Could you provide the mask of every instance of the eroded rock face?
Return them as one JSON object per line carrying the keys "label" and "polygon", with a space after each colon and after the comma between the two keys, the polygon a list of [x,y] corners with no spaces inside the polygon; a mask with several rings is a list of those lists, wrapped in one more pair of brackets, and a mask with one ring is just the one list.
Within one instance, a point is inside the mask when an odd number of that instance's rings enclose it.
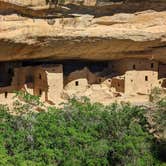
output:
{"label": "eroded rock face", "polygon": [[[51,20],[51,24],[50,25],[47,16],[49,10],[33,10],[32,16],[30,10],[29,13],[23,12],[26,7],[23,9],[18,8],[9,13],[2,11],[3,8],[0,4],[0,61],[5,61],[48,58],[55,59],[77,59],[100,60],[108,60],[124,58],[144,58],[155,59],[165,63],[166,59],[166,4],[161,1],[146,1],[141,10],[140,5],[144,2],[128,1],[121,1],[121,3],[113,3],[112,5],[94,6],[90,7],[84,6],[81,7],[77,5],[71,7],[68,5],[63,8],[59,7],[60,16],[57,16],[56,8]],[[133,4],[133,8],[129,9],[130,4]],[[26,17],[21,14],[27,14]],[[61,15],[65,15],[62,19]],[[12,8],[10,5],[8,7]]]}

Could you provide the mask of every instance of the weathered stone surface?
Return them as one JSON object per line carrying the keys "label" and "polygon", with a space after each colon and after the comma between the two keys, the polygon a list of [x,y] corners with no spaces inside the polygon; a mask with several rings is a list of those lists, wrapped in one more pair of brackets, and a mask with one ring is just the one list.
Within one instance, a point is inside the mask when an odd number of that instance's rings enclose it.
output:
{"label": "weathered stone surface", "polygon": [[[166,10],[166,2],[165,6],[162,0],[158,1],[146,1],[143,7],[139,9],[141,2],[134,2],[116,4],[99,7],[86,7],[80,8],[80,6],[72,7],[72,10],[60,10],[62,15],[67,11],[67,14],[75,14],[80,17],[68,18],[60,18],[54,19],[55,24],[51,25],[48,24],[48,20],[44,18],[45,16],[45,12],[40,10],[35,10],[35,15],[38,16],[41,14],[43,18],[27,15],[27,17],[19,15],[19,11],[22,14],[23,9],[17,8],[17,12],[13,10],[11,13],[3,13],[4,6],[0,6],[0,61],[33,59],[45,58],[60,59],[78,59],[101,60],[109,60],[130,57],[141,57],[160,60],[158,61],[166,62]],[[155,9],[157,11],[151,10],[146,10],[149,9]],[[130,9],[133,3],[133,9]],[[88,15],[82,13],[86,13],[87,10]],[[148,7],[148,2],[149,2],[149,8]],[[11,9],[12,7],[7,6]],[[6,8],[7,12],[8,8]]]}

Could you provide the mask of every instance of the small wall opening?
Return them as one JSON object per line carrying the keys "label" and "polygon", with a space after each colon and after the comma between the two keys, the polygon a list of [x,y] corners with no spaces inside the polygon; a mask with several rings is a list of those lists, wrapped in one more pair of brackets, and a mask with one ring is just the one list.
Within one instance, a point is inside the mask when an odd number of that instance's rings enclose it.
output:
{"label": "small wall opening", "polygon": [[100,79],[99,77],[98,82],[101,83],[102,79],[101,81],[101,77]]}
{"label": "small wall opening", "polygon": [[8,96],[8,92],[4,92],[6,93],[4,94],[6,99]]}
{"label": "small wall opening", "polygon": [[33,83],[34,81],[34,79],[32,75],[28,75],[27,77],[26,75],[26,79],[25,83]]}
{"label": "small wall opening", "polygon": [[151,68],[154,68],[154,63],[151,63]]}
{"label": "small wall opening", "polygon": [[79,86],[79,81],[75,81],[75,86]]}
{"label": "small wall opening", "polygon": [[133,68],[134,69],[136,69],[136,65],[134,63]]}
{"label": "small wall opening", "polygon": [[43,95],[42,94],[42,90],[40,88],[39,90],[39,96]]}
{"label": "small wall opening", "polygon": [[163,80],[163,82],[161,82],[161,86],[162,88],[166,88],[166,80]]}
{"label": "small wall opening", "polygon": [[41,74],[39,74],[39,78],[41,81],[42,77]]}
{"label": "small wall opening", "polygon": [[145,81],[148,81],[148,76],[145,76]]}
{"label": "small wall opening", "polygon": [[10,67],[8,70],[8,74],[12,74],[12,69]]}

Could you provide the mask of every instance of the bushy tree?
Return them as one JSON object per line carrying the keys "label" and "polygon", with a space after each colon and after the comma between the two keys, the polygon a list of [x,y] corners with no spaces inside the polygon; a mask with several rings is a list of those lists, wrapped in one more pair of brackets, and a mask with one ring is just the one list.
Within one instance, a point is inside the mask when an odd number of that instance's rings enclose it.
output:
{"label": "bushy tree", "polygon": [[[44,111],[37,113],[30,111],[29,113],[25,112],[21,114],[13,115],[9,114],[7,106],[0,106],[0,165],[23,166],[85,166],[142,166],[161,165],[161,162],[157,159],[157,155],[152,149],[154,142],[154,137],[147,132],[147,123],[145,115],[146,109],[141,108],[129,105],[130,104],[117,104],[115,103],[109,106],[104,106],[98,103],[91,104],[88,98],[83,98],[79,100],[71,99],[61,110],[54,107],[49,107]],[[32,101],[28,104],[35,103]],[[37,100],[33,98],[32,100]]]}

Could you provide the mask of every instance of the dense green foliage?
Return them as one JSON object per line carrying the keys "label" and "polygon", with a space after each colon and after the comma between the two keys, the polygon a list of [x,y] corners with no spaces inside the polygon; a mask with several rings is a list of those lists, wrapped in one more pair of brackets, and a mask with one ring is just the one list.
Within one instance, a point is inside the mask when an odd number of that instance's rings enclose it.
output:
{"label": "dense green foliage", "polygon": [[[159,160],[158,153],[159,149],[153,148],[155,144],[155,140],[153,136],[148,133],[147,129],[148,125],[146,117],[145,118],[146,109],[141,108],[127,104],[120,105],[115,103],[109,106],[104,106],[97,103],[91,104],[87,98],[83,98],[82,100],[71,99],[61,110],[54,107],[45,108],[48,110],[37,113],[31,111],[25,114],[25,110],[30,108],[26,105],[18,102],[13,110],[20,113],[17,115],[12,115],[8,113],[9,109],[5,106],[0,105],[0,165],[5,166],[54,166],[58,165],[63,166],[108,166],[106,165],[115,166],[156,166],[165,165]],[[31,101],[36,100],[30,96],[28,97],[23,95],[30,106],[31,102],[34,105]],[[20,114],[21,109],[24,109],[23,113]]]}

